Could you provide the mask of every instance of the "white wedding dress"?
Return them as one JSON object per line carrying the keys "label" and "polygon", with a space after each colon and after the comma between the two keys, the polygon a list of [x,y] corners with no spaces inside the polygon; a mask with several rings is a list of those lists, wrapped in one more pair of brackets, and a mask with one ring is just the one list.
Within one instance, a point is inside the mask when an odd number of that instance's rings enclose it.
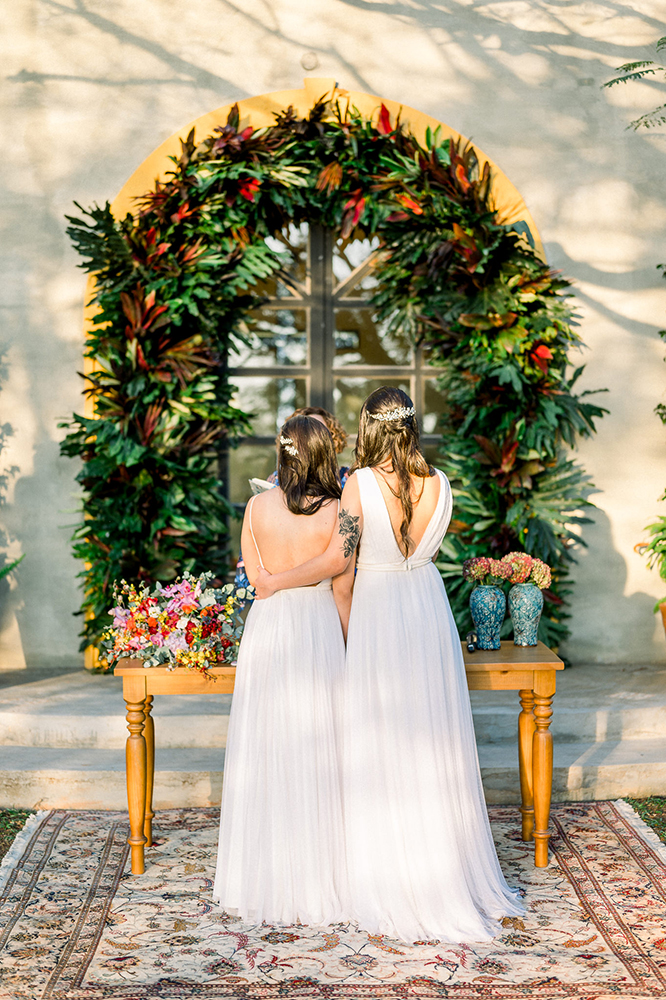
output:
{"label": "white wedding dress", "polygon": [[363,512],[363,525],[349,626],[342,716],[343,778],[347,855],[353,916],[363,930],[409,941],[438,939],[449,943],[488,940],[500,932],[499,918],[524,913],[519,898],[506,884],[497,859],[484,800],[461,646],[443,582],[431,558],[437,554],[451,517],[451,491],[447,478],[439,471],[440,493],[436,509],[417,549],[407,560],[398,547],[381,489],[371,468],[356,471]]}
{"label": "white wedding dress", "polygon": [[344,919],[348,907],[342,905],[346,882],[339,756],[334,715],[344,664],[344,639],[329,579],[316,586],[281,591],[266,600],[255,601],[249,611],[240,647],[225,758],[219,845],[213,897],[223,909],[252,922],[326,924]]}

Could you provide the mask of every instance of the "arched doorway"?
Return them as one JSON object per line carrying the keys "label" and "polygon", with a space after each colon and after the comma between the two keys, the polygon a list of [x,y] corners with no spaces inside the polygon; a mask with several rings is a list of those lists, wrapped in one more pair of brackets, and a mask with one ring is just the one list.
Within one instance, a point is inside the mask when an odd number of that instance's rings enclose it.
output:
{"label": "arched doorway", "polygon": [[[349,459],[360,403],[377,384],[399,384],[414,398],[424,433],[424,443],[432,459],[436,450],[436,425],[441,402],[432,368],[422,349],[394,338],[389,342],[366,303],[373,284],[373,252],[377,244],[371,238],[342,241],[317,224],[283,233],[282,248],[292,259],[286,273],[292,280],[256,288],[263,303],[248,316],[248,347],[229,360],[242,408],[256,413],[251,433],[229,457],[224,475],[230,500],[239,505],[247,499],[247,477],[266,477],[274,468],[274,436],[283,418],[299,405],[319,405],[335,412],[350,434]],[[419,111],[363,92],[341,90],[333,79],[306,78],[303,89],[272,93],[239,102],[240,121],[258,128],[273,125],[275,115],[291,105],[301,115],[322,95],[347,102],[369,116],[383,103],[393,118],[399,117],[421,141],[429,129],[456,140],[466,140],[455,129]],[[134,200],[165,176],[191,128],[201,137],[226,120],[232,105],[227,105],[199,117],[166,140],[137,168],[111,204],[116,219],[136,210]],[[487,161],[491,166],[493,203],[504,223],[527,230],[539,253],[543,253],[536,226],[519,192],[498,167],[476,148],[480,171]]]}
{"label": "arched doorway", "polygon": [[[210,557],[220,531],[219,510],[224,509],[209,455],[208,441],[222,440],[229,426],[242,425],[243,413],[232,408],[224,411],[228,399],[228,359],[236,370],[239,392],[255,391],[252,435],[245,443],[258,460],[262,446],[269,449],[279,420],[299,402],[321,402],[336,410],[352,430],[362,397],[375,382],[401,382],[418,400],[422,417],[437,417],[437,405],[428,408],[428,360],[418,348],[402,341],[399,326],[391,334],[378,326],[364,294],[372,280],[373,232],[411,217],[395,208],[405,204],[413,207],[409,231],[420,248],[423,209],[409,197],[412,173],[402,190],[381,204],[379,215],[367,214],[368,234],[358,227],[366,197],[374,210],[375,180],[382,175],[377,160],[397,147],[372,144],[379,142],[393,144],[390,136],[404,133],[391,126],[400,113],[413,143],[402,147],[415,160],[418,175],[430,164],[437,178],[453,194],[453,219],[447,209],[432,216],[436,227],[449,218],[448,235],[437,236],[439,248],[453,251],[468,276],[474,273],[482,252],[456,221],[461,204],[471,199],[472,213],[464,224],[474,228],[474,219],[492,218],[499,241],[510,240],[518,256],[527,254],[528,268],[544,267],[507,232],[508,227],[532,233],[533,242],[537,242],[530,216],[514,187],[478,150],[469,149],[462,160],[455,151],[465,144],[463,137],[426,116],[400,108],[393,102],[382,108],[378,125],[370,123],[380,99],[363,94],[350,95],[332,88],[332,81],[310,81],[304,90],[246,101],[231,112],[227,107],[196,121],[179,157],[182,133],[173,136],[145,161],[125,186],[111,209],[95,210],[95,236],[111,254],[120,253],[122,282],[130,284],[129,296],[112,275],[99,290],[107,305],[91,334],[88,355],[95,358],[97,347],[117,343],[120,355],[130,365],[111,377],[129,388],[122,396],[137,412],[128,423],[109,416],[106,436],[121,435],[120,452],[114,445],[108,447],[109,476],[99,476],[99,463],[90,465],[90,481],[96,491],[93,502],[98,505],[102,534],[112,540],[129,537],[108,527],[107,509],[124,524],[128,510],[134,511],[129,541],[118,546],[116,565],[100,557],[97,549],[108,544],[94,534],[96,529],[90,518],[79,529],[84,540],[80,550],[94,562],[100,585],[95,614],[105,611],[101,590],[110,576],[135,575],[141,580],[175,572],[181,564],[199,569]],[[162,227],[174,226],[182,234],[191,224],[181,222],[200,210],[198,193],[191,211],[186,201],[190,163],[195,174],[202,156],[223,165],[216,151],[228,141],[242,144],[251,135],[253,144],[265,141],[257,127],[272,124],[272,118],[279,111],[280,125],[267,130],[269,143],[277,133],[284,150],[301,149],[299,114],[306,114],[314,96],[313,110],[329,107],[332,92],[334,108],[342,101],[353,102],[355,127],[365,128],[368,160],[375,165],[361,169],[367,181],[366,196],[347,185],[343,212],[352,225],[341,225],[339,206],[330,215],[318,214],[316,200],[301,202],[297,211],[292,201],[277,225],[270,220],[254,230],[254,243],[247,243],[247,230],[232,220],[221,223],[228,261],[241,260],[251,246],[255,261],[275,253],[266,246],[269,239],[280,241],[289,256],[294,274],[288,267],[275,276],[274,287],[261,289],[252,281],[251,295],[263,295],[263,301],[255,301],[255,316],[247,317],[248,295],[229,306],[228,299],[217,314],[218,341],[211,340],[205,361],[217,373],[210,376],[220,386],[220,398],[211,394],[216,410],[205,404],[202,380],[201,405],[196,405],[180,372],[179,360],[156,361],[150,392],[144,397],[130,389],[137,363],[144,371],[152,371],[137,341],[162,312],[172,309],[175,317],[167,339],[160,334],[151,343],[158,352],[201,342],[198,320],[188,321],[189,341],[178,340],[184,315],[200,317],[200,308],[182,297],[181,279],[190,290],[187,294],[210,298],[211,271],[207,276],[186,272],[197,253],[196,236],[187,247],[168,235],[164,243],[156,235]],[[66,443],[69,455],[89,443],[88,458],[106,449],[105,439],[85,421],[72,421],[77,427]],[[221,218],[237,197],[254,203],[254,193],[262,181],[247,177],[248,165],[241,167],[237,186],[222,195]],[[196,431],[187,446],[197,457],[199,474],[194,480],[188,450],[171,444],[173,420],[185,426],[189,421],[209,421]],[[237,351],[237,359],[229,358],[230,337],[244,317],[248,331],[249,352]],[[328,166],[313,146],[312,161],[318,165],[309,182],[312,191],[317,190]],[[492,329],[519,314],[493,309],[489,321]],[[91,246],[88,222],[77,223],[83,254]],[[176,512],[181,501],[186,507],[196,504],[201,528],[192,517]],[[446,269],[437,265],[443,295],[447,302]],[[347,134],[347,110],[338,118],[342,136]],[[194,139],[194,129],[208,137],[198,147]],[[157,427],[163,440],[162,447],[151,444]],[[142,196],[140,211],[126,219],[124,214],[137,209],[135,198]],[[308,166],[287,166],[287,170],[309,174]],[[139,468],[139,458],[155,465],[154,471]],[[274,176],[270,156],[266,158],[266,177]],[[107,376],[101,371],[92,386],[103,385]],[[251,273],[276,274],[274,265]],[[315,144],[321,135],[314,126],[310,133]],[[223,551],[219,544],[215,551],[221,568]],[[242,464],[242,474],[261,471]],[[165,178],[176,159],[174,179]],[[345,242],[343,232],[354,236],[354,243]],[[321,219],[334,228],[330,232],[320,226]],[[162,521],[150,515],[159,506]],[[300,220],[298,233],[288,221]],[[159,390],[159,383],[170,383],[170,390]],[[446,162],[450,180],[440,173]],[[182,549],[188,548],[193,555],[181,558]],[[171,547],[173,553],[162,559],[162,551]],[[191,368],[191,378],[197,377],[197,363]],[[352,150],[357,139],[344,139]],[[411,338],[418,343],[419,335],[411,328]],[[155,306],[156,293],[165,304]],[[405,275],[411,276],[411,266],[407,262]],[[112,317],[107,335],[106,316]],[[155,328],[171,321],[167,316]],[[207,191],[206,179],[198,190]],[[223,134],[213,139],[213,129]],[[355,166],[350,176],[358,180]],[[176,373],[175,380],[163,365]],[[125,454],[134,472],[125,465]],[[302,122],[319,121],[308,116]],[[107,399],[103,387],[99,399]],[[440,363],[447,357],[439,351]],[[382,288],[388,268],[382,274]]]}

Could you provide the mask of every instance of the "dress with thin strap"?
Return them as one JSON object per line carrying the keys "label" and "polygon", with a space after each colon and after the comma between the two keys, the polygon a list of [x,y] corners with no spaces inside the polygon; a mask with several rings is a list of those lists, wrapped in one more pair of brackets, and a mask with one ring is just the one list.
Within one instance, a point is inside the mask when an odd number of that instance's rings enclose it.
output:
{"label": "dress with thin strap", "polygon": [[446,476],[439,471],[440,490],[436,508],[422,538],[411,557],[406,559],[399,549],[381,488],[371,468],[356,471],[363,513],[363,525],[349,626],[342,718],[343,794],[352,912],[364,930],[409,941],[437,939],[448,942],[486,941],[500,932],[500,918],[524,912],[518,897],[506,884],[497,859],[484,801],[461,645],[442,579],[431,558],[438,553],[451,516],[451,490]]}
{"label": "dress with thin strap", "polygon": [[[343,919],[346,879],[340,774],[335,712],[344,665],[344,641],[329,579],[316,586],[281,591],[266,600],[255,601],[249,610],[240,647],[225,758],[219,846],[213,896],[223,909],[255,922],[327,924]],[[255,544],[250,507],[249,526]]]}

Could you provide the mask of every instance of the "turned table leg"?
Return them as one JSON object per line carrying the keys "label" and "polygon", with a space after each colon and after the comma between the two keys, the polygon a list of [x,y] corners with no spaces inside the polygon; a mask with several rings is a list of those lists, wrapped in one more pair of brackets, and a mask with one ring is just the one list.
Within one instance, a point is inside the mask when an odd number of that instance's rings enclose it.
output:
{"label": "turned table leg", "polygon": [[144,829],[146,798],[146,741],[144,737],[145,709],[145,697],[139,700],[136,693],[124,692],[124,697],[126,704],[129,735],[126,742],[126,775],[130,833],[128,840],[131,850],[131,874],[142,874],[144,870],[144,847],[146,840]]}
{"label": "turned table leg", "polygon": [[534,694],[532,690],[519,690],[521,710],[518,721],[519,765],[519,771],[521,795],[522,835],[523,842],[533,840],[534,822],[533,766],[533,739],[535,730],[534,707]]}
{"label": "turned table leg", "polygon": [[154,817],[153,804],[154,769],[154,721],[151,713],[153,700],[153,695],[147,695],[145,701],[145,726],[144,733],[146,744],[146,791],[144,827],[143,831],[146,838],[146,846],[151,847],[153,842],[152,835],[152,822]]}
{"label": "turned table leg", "polygon": [[533,741],[533,768],[535,867],[544,867],[548,866],[548,832],[552,787],[553,755],[552,734],[549,729],[552,715],[552,701],[555,690],[555,679],[554,672],[544,671],[535,676],[535,705],[534,709],[535,723],[535,731]]}

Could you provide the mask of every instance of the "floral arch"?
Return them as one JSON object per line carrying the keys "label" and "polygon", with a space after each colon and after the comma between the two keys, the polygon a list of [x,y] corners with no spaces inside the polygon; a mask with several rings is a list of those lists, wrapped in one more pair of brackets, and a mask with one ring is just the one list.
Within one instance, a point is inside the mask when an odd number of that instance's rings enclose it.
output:
{"label": "floral arch", "polygon": [[345,239],[371,235],[380,241],[378,281],[370,303],[387,330],[398,330],[427,349],[442,368],[440,383],[446,399],[441,425],[448,444],[441,462],[458,485],[457,517],[441,559],[461,626],[465,627],[465,586],[459,576],[462,556],[523,547],[554,565],[555,578],[544,626],[551,641],[561,636],[569,550],[590,488],[563,450],[591,430],[602,411],[572,392],[578,373],[568,373],[568,351],[579,343],[565,298],[567,282],[549,271],[532,217],[513,185],[492,162],[452,129],[420,113],[371,96],[337,89],[333,81],[307,80],[304,90],[266,95],[212,112],[164,142],[134,173],[113,203],[71,219],[69,232],[91,276],[86,317],[86,413],[72,417],[62,453],[83,458],[84,516],[74,538],[74,553],[84,561],[84,645],[95,642],[102,631],[113,585],[118,580],[170,579],[184,570],[227,572],[227,500],[219,485],[217,460],[231,442],[248,430],[249,416],[233,405],[228,361],[230,348],[245,339],[243,316],[262,293],[262,282],[284,273],[285,258],[270,240],[291,223],[312,223]]}

